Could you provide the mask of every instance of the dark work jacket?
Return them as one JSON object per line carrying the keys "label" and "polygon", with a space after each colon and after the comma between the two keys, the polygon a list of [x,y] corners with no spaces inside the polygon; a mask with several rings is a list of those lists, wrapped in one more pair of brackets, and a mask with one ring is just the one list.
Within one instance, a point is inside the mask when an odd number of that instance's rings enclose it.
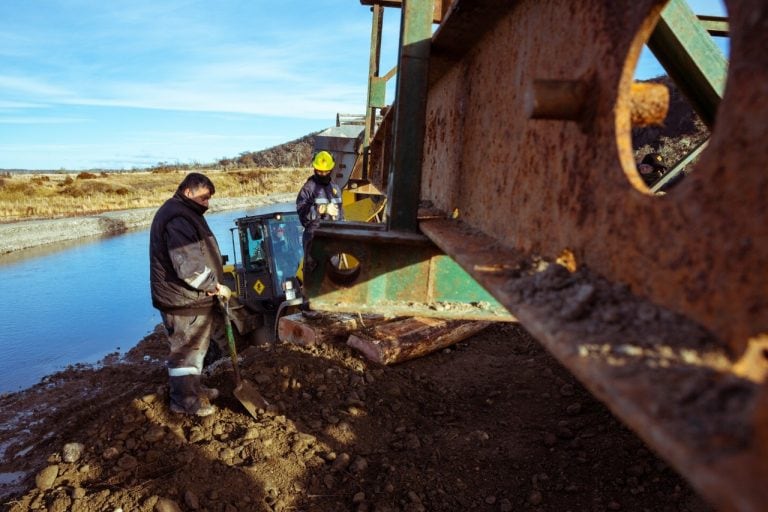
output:
{"label": "dark work jacket", "polygon": [[342,204],[341,191],[337,184],[331,182],[326,185],[319,183],[314,173],[305,183],[299,192],[296,202],[296,207],[300,222],[305,229],[304,234],[310,237],[319,224],[321,220],[333,220],[329,215],[325,214],[321,215],[318,211],[318,206],[324,204],[335,203],[339,209],[339,214],[336,220],[344,220]]}
{"label": "dark work jacket", "polygon": [[203,215],[206,208],[189,199],[180,193],[176,193],[173,197],[165,202],[156,213],[151,226],[149,247],[150,265],[150,281],[153,306],[161,311],[178,314],[199,314],[207,312],[214,306],[216,297],[206,294],[216,290],[216,284],[222,281],[223,271],[219,246]]}

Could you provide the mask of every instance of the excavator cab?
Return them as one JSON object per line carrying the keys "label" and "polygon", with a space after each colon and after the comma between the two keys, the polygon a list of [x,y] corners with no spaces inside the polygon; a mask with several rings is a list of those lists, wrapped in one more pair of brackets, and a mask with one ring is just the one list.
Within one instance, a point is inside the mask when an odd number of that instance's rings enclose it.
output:
{"label": "excavator cab", "polygon": [[233,291],[240,306],[233,311],[238,332],[245,334],[255,330],[258,342],[275,342],[275,325],[279,315],[291,307],[301,305],[300,282],[296,276],[303,258],[302,234],[303,230],[296,212],[278,212],[267,214],[243,217],[235,220],[236,227],[231,230],[233,237],[233,247],[236,253],[234,264],[225,267],[226,275],[225,282]]}

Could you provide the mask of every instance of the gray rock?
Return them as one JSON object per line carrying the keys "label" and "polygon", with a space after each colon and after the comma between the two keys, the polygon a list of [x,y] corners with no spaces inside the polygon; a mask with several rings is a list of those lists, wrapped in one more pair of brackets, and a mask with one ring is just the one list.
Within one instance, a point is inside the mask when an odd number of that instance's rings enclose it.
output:
{"label": "gray rock", "polygon": [[68,443],[64,445],[62,451],[62,455],[64,462],[73,463],[79,460],[85,448],[83,444],[79,443]]}

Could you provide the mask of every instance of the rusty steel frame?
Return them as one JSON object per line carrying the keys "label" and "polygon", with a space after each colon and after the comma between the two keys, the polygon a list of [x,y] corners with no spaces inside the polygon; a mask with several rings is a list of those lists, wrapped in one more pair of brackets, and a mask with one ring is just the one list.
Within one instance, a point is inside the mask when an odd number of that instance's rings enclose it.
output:
{"label": "rusty steel frame", "polygon": [[[768,387],[764,379],[768,371],[768,216],[764,203],[768,193],[768,94],[768,11],[761,0],[726,0],[731,49],[726,86],[712,108],[717,109],[711,137],[692,174],[665,196],[651,196],[636,172],[631,143],[632,82],[640,51],[651,35],[665,4],[664,0],[516,0],[454,0],[431,40],[424,123],[423,155],[419,176],[390,189],[395,195],[419,183],[418,199],[433,206],[432,214],[417,220],[419,230],[495,297],[593,393],[721,510],[762,511],[768,502]],[[529,98],[543,81],[577,84],[578,108],[557,107],[567,114],[560,119],[532,117]],[[390,180],[415,169],[394,162]],[[411,218],[400,218],[394,227],[408,233]],[[337,252],[345,247],[329,233],[327,241]],[[399,143],[396,129],[391,151],[396,156]],[[411,199],[407,200],[408,215],[413,215]]]}

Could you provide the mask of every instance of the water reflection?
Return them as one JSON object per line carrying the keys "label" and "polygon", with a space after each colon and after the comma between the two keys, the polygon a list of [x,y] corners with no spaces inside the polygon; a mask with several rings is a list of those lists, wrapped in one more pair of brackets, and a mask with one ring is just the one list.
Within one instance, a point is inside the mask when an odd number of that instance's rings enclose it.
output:
{"label": "water reflection", "polygon": [[[125,352],[160,323],[159,313],[152,307],[149,286],[148,253],[148,229],[105,238],[95,238],[22,251],[0,257],[0,296],[5,298],[0,319],[0,392],[16,391],[34,384],[47,374],[77,362],[94,363],[113,351]],[[230,228],[234,227],[234,219],[242,216],[292,209],[292,204],[278,204],[251,210],[229,211],[206,216],[223,252],[233,260]]]}

